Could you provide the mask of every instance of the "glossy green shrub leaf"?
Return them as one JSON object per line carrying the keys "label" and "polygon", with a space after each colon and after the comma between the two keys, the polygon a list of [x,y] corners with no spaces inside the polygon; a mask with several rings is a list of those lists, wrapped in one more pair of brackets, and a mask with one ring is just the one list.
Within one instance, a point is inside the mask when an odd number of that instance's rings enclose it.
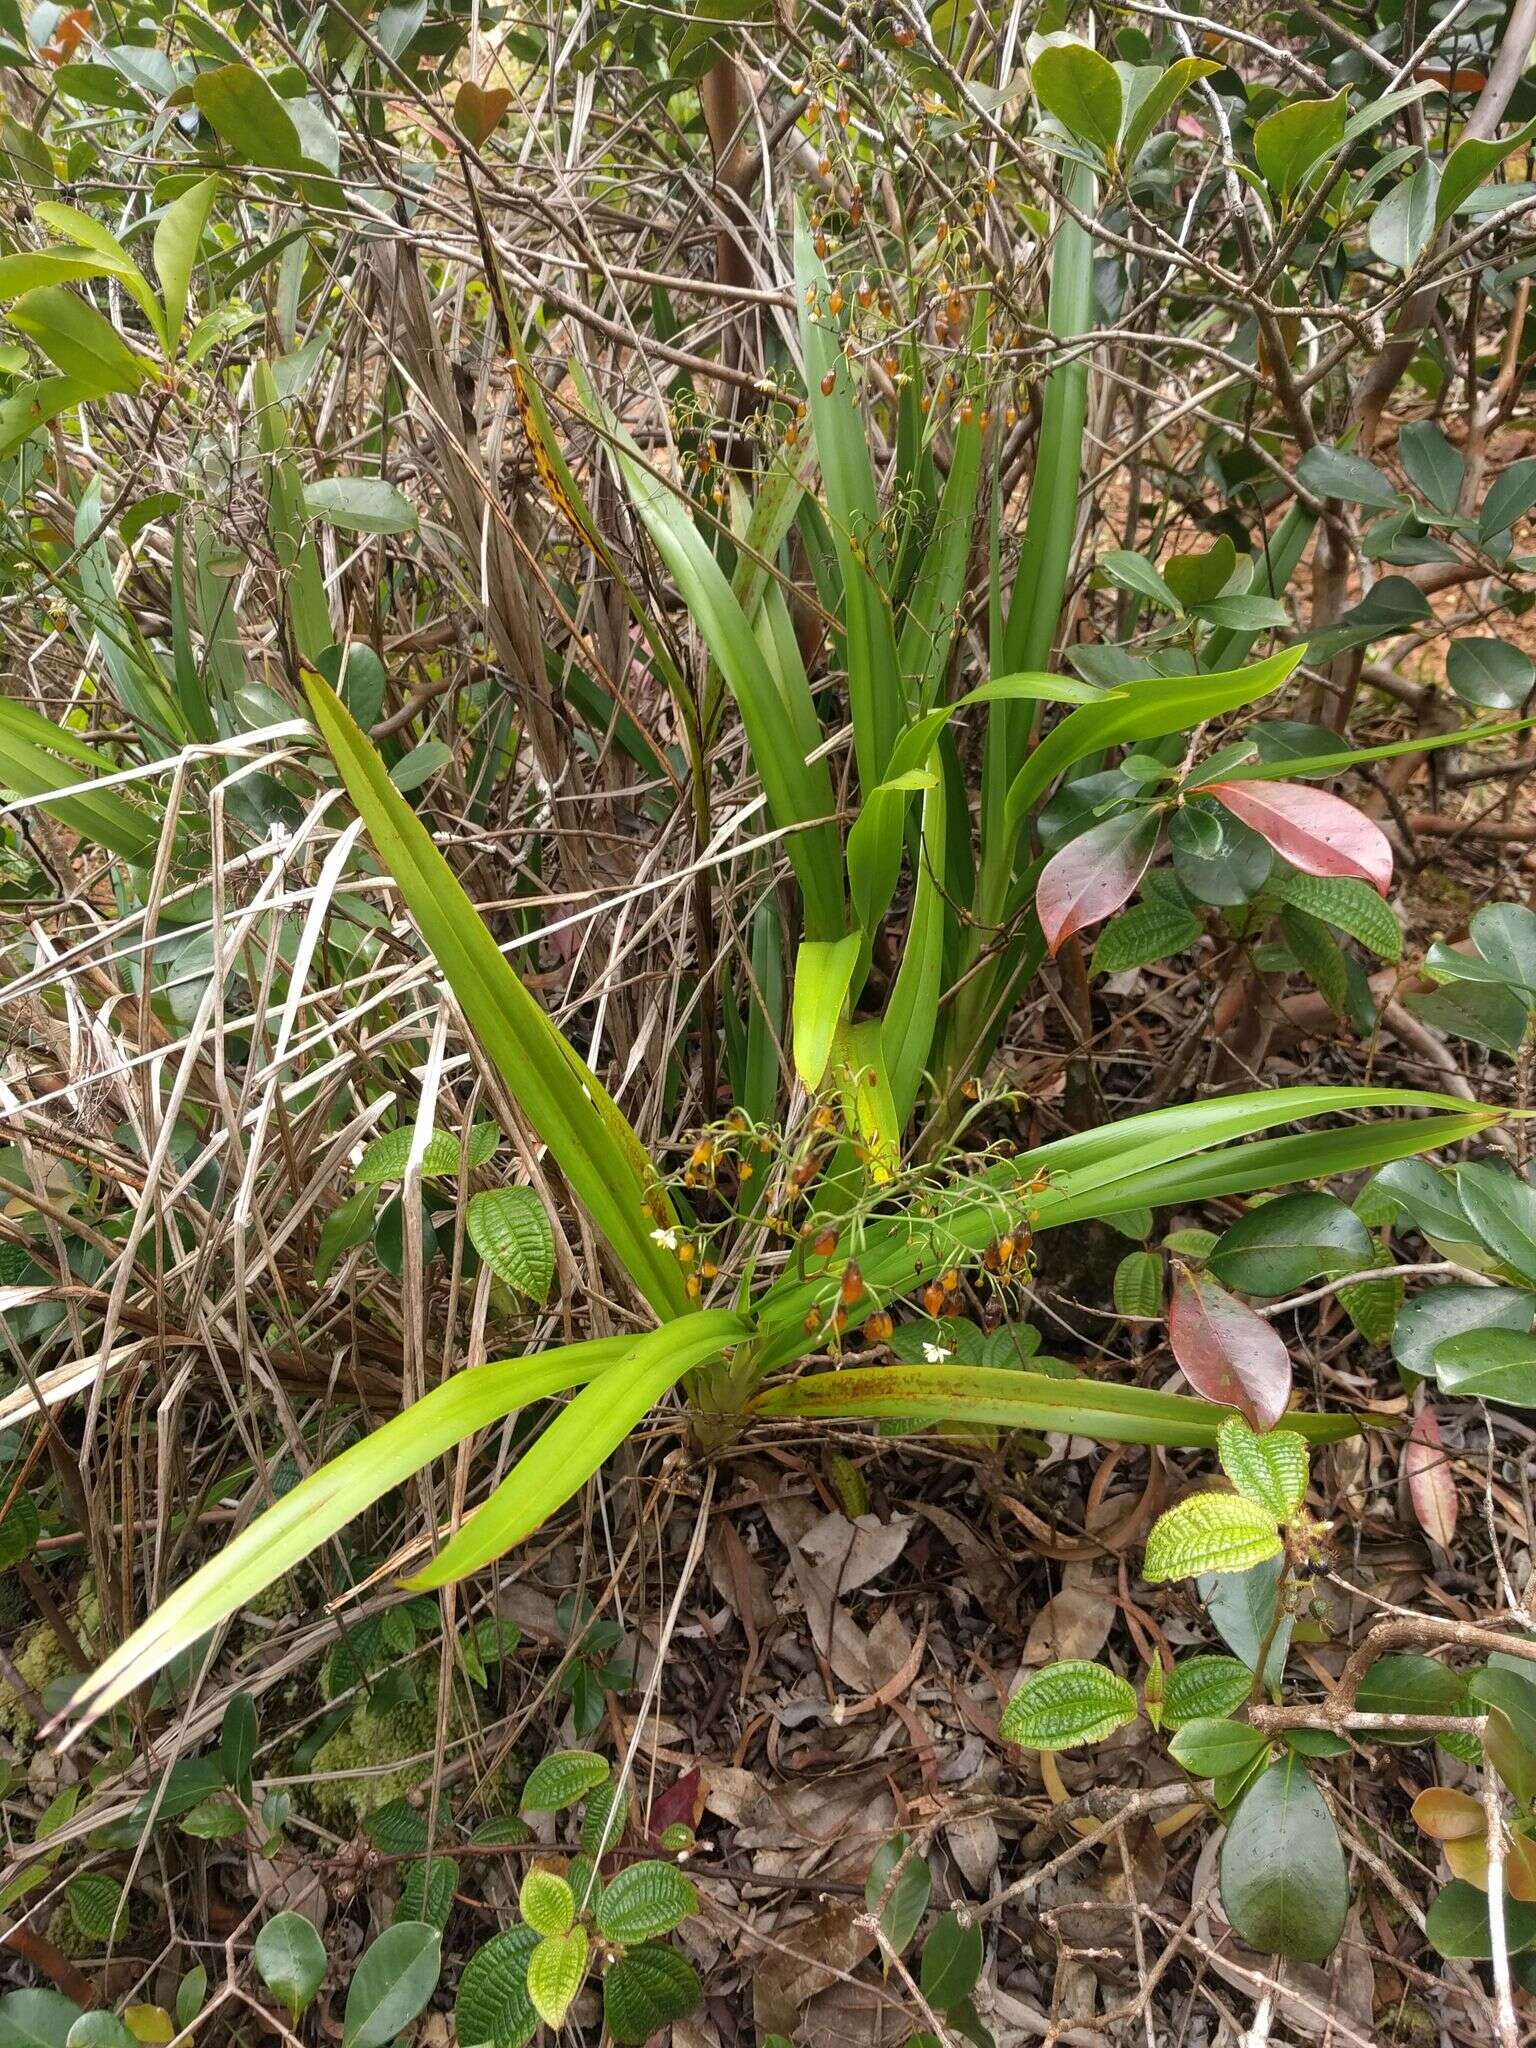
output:
{"label": "glossy green shrub leaf", "polygon": [[518,1906],[524,1922],[540,1936],[562,1935],[569,1929],[575,1917],[576,1903],[571,1887],[565,1879],[547,1870],[532,1869],[524,1877],[519,1891]]}
{"label": "glossy green shrub leaf", "polygon": [[[1383,1273],[1382,1277],[1353,1281],[1338,1288],[1336,1297],[1358,1333],[1373,1345],[1386,1345],[1390,1340],[1405,1298],[1405,1284],[1401,1274]],[[1377,1244],[1374,1249],[1371,1265],[1387,1268],[1395,1266],[1397,1261],[1390,1247]]]}
{"label": "glossy green shrub leaf", "polygon": [[454,2011],[455,2032],[461,2048],[523,2048],[537,2030],[540,2019],[527,1992],[527,1962],[541,1938],[530,1928],[518,1927],[493,1937],[477,1950],[464,1969],[457,1992]]}
{"label": "glossy green shrub leaf", "polygon": [[560,1811],[574,1804],[597,1787],[607,1783],[611,1768],[607,1760],[595,1753],[569,1749],[544,1758],[527,1778],[519,1803],[521,1812]]}
{"label": "glossy green shrub leaf", "polygon": [[604,2015],[611,2038],[621,2048],[636,2048],[693,2010],[702,1999],[702,1986],[691,1964],[674,1950],[660,1945],[645,1944],[632,1949],[605,1974],[603,1986]]}
{"label": "glossy green shrub leaf", "polygon": [[438,1928],[422,1922],[396,1921],[373,1942],[360,1960],[348,1990],[343,2021],[342,2048],[383,2048],[405,2029],[425,2007],[436,1988],[441,1968],[441,1934]]}
{"label": "glossy green shrub leaf", "polygon": [[1325,1961],[1342,1934],[1350,1900],[1345,1859],[1337,1828],[1318,1788],[1300,1759],[1290,1754],[1270,1767],[1248,1790],[1229,1823],[1219,1862],[1222,1906],[1237,1936],[1258,1952],[1313,1962]]}
{"label": "glossy green shrub leaf", "polygon": [[1306,1192],[1281,1196],[1253,1207],[1223,1234],[1209,1255],[1209,1267],[1221,1284],[1265,1299],[1296,1292],[1318,1277],[1360,1271],[1372,1263],[1375,1247],[1363,1223],[1348,1206],[1326,1194]]}
{"label": "glossy green shrub leaf", "polygon": [[53,1990],[39,1988],[9,1991],[0,1997],[0,2048],[64,2048],[70,2030],[81,2015],[81,2009],[74,2001]]}
{"label": "glossy green shrub leaf", "polygon": [[[908,1854],[909,1840],[905,1833],[898,1833],[882,1843],[876,1852],[865,1883],[865,1905],[869,1913],[881,1912],[880,1925],[888,1943],[899,1955],[907,1949],[928,1907],[933,1882],[926,1858],[918,1853]],[[899,1863],[902,1867],[893,1887],[890,1880]]]}
{"label": "glossy green shrub leaf", "polygon": [[1343,88],[1327,99],[1305,98],[1295,100],[1265,116],[1254,129],[1253,145],[1260,172],[1283,207],[1315,164],[1336,149],[1343,138],[1347,114],[1348,91]]}
{"label": "glossy green shrub leaf", "polygon": [[265,1922],[252,1947],[252,1963],[263,1984],[279,2001],[295,2026],[324,1980],[328,1961],[322,1940],[310,1921],[296,1912],[284,1912]]}
{"label": "glossy green shrub leaf", "polygon": [[1211,1573],[1240,1572],[1279,1554],[1284,1546],[1273,1514],[1239,1495],[1198,1492],[1162,1515],[1149,1534],[1142,1575],[1150,1584]]}
{"label": "glossy green shrub leaf", "polygon": [[1457,1167],[1457,1194],[1470,1223],[1498,1258],[1526,1281],[1536,1282],[1536,1188],[1508,1167],[1469,1162]]}
{"label": "glossy green shrub leaf", "polygon": [[184,1974],[178,1986],[175,2003],[174,2015],[178,2031],[186,2030],[201,2010],[206,1998],[209,1978],[206,1967],[200,1963],[195,1965]]}
{"label": "glossy green shrub leaf", "polygon": [[466,1215],[466,1228],[475,1250],[499,1280],[541,1305],[547,1301],[554,1274],[555,1250],[553,1232],[544,1203],[531,1187],[511,1187],[480,1192],[471,1198]]}
{"label": "glossy green shrub leaf", "polygon": [[[1457,1878],[1444,1887],[1431,1902],[1425,1921],[1425,1935],[1438,1953],[1448,1960],[1490,1960],[1493,1950],[1487,1892]],[[1536,1947],[1536,1906],[1516,1901],[1506,1896],[1504,1900],[1504,1933],[1507,1952],[1513,1956]]]}
{"label": "glossy green shrub leaf", "polygon": [[1034,61],[1031,78],[1039,102],[1075,139],[1092,144],[1106,155],[1116,147],[1123,115],[1123,92],[1117,69],[1095,49],[1076,41],[1047,46]]}
{"label": "glossy green shrub leaf", "polygon": [[1253,1683],[1253,1672],[1241,1659],[1213,1654],[1190,1656],[1177,1661],[1166,1679],[1160,1715],[1163,1725],[1176,1731],[1191,1721],[1229,1716],[1248,1699]]}
{"label": "glossy green shrub leaf", "polygon": [[696,1887],[674,1864],[650,1859],[625,1865],[608,1882],[595,1916],[598,1929],[606,1938],[626,1945],[658,1937],[672,1931],[685,1917],[700,1910]]}
{"label": "glossy green shrub leaf", "polygon": [[983,1935],[977,1923],[963,1924],[952,1910],[942,1915],[923,1945],[919,1981],[923,1997],[936,2011],[947,2012],[966,2001],[977,1983],[983,1959]]}
{"label": "glossy green shrub leaf", "polygon": [[1302,1504],[1308,1482],[1309,1460],[1306,1443],[1298,1433],[1280,1428],[1258,1434],[1240,1417],[1233,1417],[1222,1425],[1218,1433],[1217,1451],[1224,1472],[1239,1492],[1279,1522],[1287,1521]]}
{"label": "glossy green shrub leaf", "polygon": [[[1379,1658],[1364,1675],[1356,1696],[1356,1708],[1362,1713],[1437,1716],[1463,1716],[1476,1710],[1470,1706],[1466,1678],[1435,1659],[1419,1654],[1397,1654]],[[1371,1740],[1406,1744],[1426,1741],[1426,1736],[1410,1731],[1374,1730]]]}
{"label": "glossy green shrub leaf", "polygon": [[138,2037],[113,2013],[103,2010],[89,2010],[80,2014],[71,2027],[64,2048],[139,2048]]}
{"label": "glossy green shrub leaf", "polygon": [[1025,1748],[1055,1750],[1101,1739],[1135,1718],[1138,1710],[1135,1691],[1125,1679],[1094,1662],[1064,1659],[1033,1675],[1009,1700],[999,1723],[1001,1738]]}
{"label": "glossy green shrub leaf", "polygon": [[559,2029],[580,1988],[586,1973],[589,1939],[584,1927],[577,1926],[560,1935],[547,1935],[541,1938],[529,1957],[527,1967],[527,1992],[534,2009],[547,2025]]}
{"label": "glossy green shrub leaf", "polygon": [[623,1784],[612,1783],[596,1787],[589,1796],[583,1815],[580,1839],[583,1852],[590,1860],[598,1861],[622,1840],[629,1817],[629,1801],[627,1788]]}
{"label": "glossy green shrub leaf", "polygon": [[143,382],[149,366],[121,337],[110,321],[75,294],[59,286],[45,286],[24,295],[11,308],[8,316],[13,326],[33,340],[59,371],[92,398],[116,392],[132,392]]}
{"label": "glossy green shrub leaf", "polygon": [[1247,1724],[1219,1716],[1194,1718],[1178,1730],[1170,1744],[1170,1755],[1193,1775],[1211,1779],[1221,1778],[1243,1769],[1269,1747],[1268,1739]]}
{"label": "glossy green shrub leaf", "polygon": [[1499,1401],[1516,1407],[1536,1407],[1536,1334],[1493,1326],[1455,1334],[1437,1343],[1432,1353],[1434,1372],[1443,1391],[1461,1396]]}
{"label": "glossy green shrub leaf", "polygon": [[428,1838],[426,1818],[419,1809],[403,1796],[376,1808],[364,1821],[364,1830],[375,1848],[383,1855],[411,1855],[426,1849]]}

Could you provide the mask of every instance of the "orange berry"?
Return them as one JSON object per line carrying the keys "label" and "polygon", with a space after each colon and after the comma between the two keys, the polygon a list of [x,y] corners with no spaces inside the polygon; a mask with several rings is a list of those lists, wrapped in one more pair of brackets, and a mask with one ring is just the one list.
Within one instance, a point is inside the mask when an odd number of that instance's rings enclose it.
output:
{"label": "orange berry", "polygon": [[812,1307],[804,1316],[802,1327],[807,1334],[814,1334],[821,1326],[821,1317],[819,1311]]}
{"label": "orange berry", "polygon": [[839,1290],[841,1302],[846,1306],[856,1303],[864,1293],[864,1284],[860,1270],[856,1262],[850,1259],[842,1273]]}
{"label": "orange berry", "polygon": [[861,277],[856,293],[857,302],[861,308],[867,308],[873,303],[874,290],[867,278]]}
{"label": "orange berry", "polygon": [[923,1307],[926,1313],[933,1317],[937,1317],[942,1312],[945,1302],[944,1290],[935,1282],[931,1282],[924,1288],[921,1298]]}
{"label": "orange berry", "polygon": [[830,397],[834,392],[836,384],[836,375],[835,370],[828,370],[820,381],[820,388],[823,396]]}
{"label": "orange berry", "polygon": [[851,200],[848,211],[850,224],[856,228],[862,223],[864,211],[864,203],[862,195],[855,194]]}
{"label": "orange berry", "polygon": [[866,1320],[863,1329],[863,1336],[866,1342],[872,1345],[884,1344],[888,1342],[893,1332],[893,1320],[886,1311],[878,1311]]}
{"label": "orange berry", "polygon": [[817,257],[824,260],[828,254],[828,242],[824,230],[817,229],[814,239],[814,246]]}
{"label": "orange berry", "polygon": [[835,1229],[829,1226],[822,1229],[814,1239],[812,1249],[817,1256],[830,1257],[835,1254],[838,1246],[838,1235]]}
{"label": "orange berry", "polygon": [[797,427],[791,422],[785,429],[785,444],[793,448],[798,442],[799,436]]}
{"label": "orange berry", "polygon": [[952,1267],[941,1275],[941,1285],[945,1294],[952,1294],[958,1291],[961,1276],[958,1269]]}
{"label": "orange berry", "polygon": [[844,304],[844,296],[841,288],[834,288],[830,294],[828,304],[830,313],[834,318],[841,314]]}
{"label": "orange berry", "polygon": [[701,1285],[698,1275],[690,1274],[687,1278],[685,1285],[685,1291],[689,1299],[699,1299],[701,1291]]}

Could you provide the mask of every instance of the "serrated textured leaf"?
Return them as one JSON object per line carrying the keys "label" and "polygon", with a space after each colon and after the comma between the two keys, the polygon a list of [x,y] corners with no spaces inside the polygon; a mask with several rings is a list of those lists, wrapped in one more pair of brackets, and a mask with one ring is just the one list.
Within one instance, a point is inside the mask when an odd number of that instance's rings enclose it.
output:
{"label": "serrated textured leaf", "polygon": [[562,1935],[569,1929],[575,1916],[576,1904],[572,1889],[565,1879],[548,1870],[532,1869],[524,1876],[519,1893],[519,1910],[525,1923],[541,1936]]}
{"label": "serrated textured leaf", "polygon": [[578,1926],[563,1934],[546,1936],[539,1941],[528,1960],[527,1975],[528,1996],[538,2014],[552,2027],[560,2027],[585,1977],[589,1942],[585,1928]]}
{"label": "serrated textured leaf", "polygon": [[607,1760],[590,1751],[569,1750],[556,1753],[542,1760],[526,1781],[519,1803],[521,1812],[558,1811],[570,1806],[608,1779],[611,1770]]}
{"label": "serrated textured leaf", "polygon": [[1008,1702],[998,1728],[1003,1738],[1020,1746],[1040,1750],[1054,1750],[1101,1739],[1137,1716],[1136,1694],[1128,1681],[1098,1664],[1081,1660],[1064,1660],[1032,1676]]}
{"label": "serrated textured leaf", "polygon": [[[1384,1273],[1381,1278],[1356,1281],[1337,1289],[1337,1297],[1357,1332],[1371,1345],[1386,1345],[1390,1340],[1406,1293],[1402,1275]],[[1372,1263],[1383,1268],[1393,1267],[1397,1261],[1389,1248],[1378,1244],[1374,1250]]]}
{"label": "serrated textured leaf", "polygon": [[0,1570],[10,1569],[32,1552],[40,1533],[40,1515],[35,1501],[29,1493],[21,1492],[0,1521]]}
{"label": "serrated textured leaf", "polygon": [[701,2001],[702,1987],[695,1971],[685,1958],[667,1947],[648,1944],[633,1949],[607,1973],[604,1982],[604,2014],[612,2039],[623,2048],[648,2041],[658,2030],[687,2015]]}
{"label": "serrated textured leaf", "polygon": [[1138,1251],[1129,1254],[1119,1262],[1114,1276],[1113,1295],[1115,1308],[1122,1315],[1151,1320],[1161,1317],[1164,1299],[1163,1278],[1163,1261],[1157,1253]]}
{"label": "serrated textured leaf", "polygon": [[1092,956],[1091,971],[1095,974],[1115,974],[1147,965],[1188,949],[1199,939],[1202,927],[1199,918],[1183,905],[1143,901],[1115,917],[1103,929]]}
{"label": "serrated textured leaf", "polygon": [[1166,1682],[1162,1711],[1163,1725],[1175,1730],[1196,1719],[1221,1718],[1234,1712],[1247,1700],[1253,1684],[1253,1671],[1238,1658],[1210,1654],[1186,1658],[1176,1663]]}
{"label": "serrated textured leaf", "polygon": [[501,1281],[540,1304],[547,1299],[554,1272],[554,1238],[543,1203],[531,1188],[514,1187],[480,1192],[469,1202],[466,1219],[468,1234],[477,1253]]}
{"label": "serrated textured leaf", "polygon": [[628,1793],[623,1785],[611,1784],[596,1788],[589,1798],[583,1816],[580,1839],[582,1849],[589,1858],[598,1860],[621,1840],[629,1817]]}
{"label": "serrated textured leaf", "polygon": [[1218,1454],[1224,1472],[1241,1493],[1273,1515],[1276,1521],[1284,1522],[1296,1511],[1305,1495],[1309,1473],[1309,1460],[1306,1442],[1292,1430],[1274,1430],[1258,1435],[1240,1418],[1235,1417],[1220,1425],[1217,1442]]}
{"label": "serrated textured leaf", "polygon": [[674,1865],[657,1859],[626,1865],[609,1881],[596,1913],[597,1927],[606,1938],[625,1944],[642,1941],[670,1932],[688,1915],[699,1910],[698,1894],[692,1882]]}
{"label": "serrated textured leaf", "polygon": [[1142,1575],[1151,1584],[1200,1574],[1241,1572],[1280,1553],[1283,1547],[1274,1515],[1239,1495],[1200,1492],[1167,1511],[1150,1531]]}
{"label": "serrated textured leaf", "polygon": [[402,1883],[400,1899],[396,1916],[398,1920],[422,1922],[441,1930],[445,1927],[453,1906],[459,1882],[459,1866],[452,1858],[436,1857],[409,1865]]}
{"label": "serrated textured leaf", "polygon": [[[353,1175],[359,1186],[373,1186],[402,1179],[414,1137],[414,1128],[408,1124],[384,1134],[368,1145]],[[456,1177],[460,1170],[461,1150],[460,1140],[450,1132],[434,1130],[427,1140],[422,1163],[423,1179]],[[497,1125],[477,1124],[470,1135],[470,1164],[481,1165],[494,1153],[499,1136]]]}
{"label": "serrated textured leaf", "polygon": [[1277,870],[1270,879],[1269,890],[1283,901],[1346,932],[1382,960],[1396,962],[1402,955],[1402,931],[1391,908],[1368,883],[1349,876],[1315,876],[1291,870]]}
{"label": "serrated textured leaf", "polygon": [[92,1942],[104,1942],[112,1938],[121,1908],[123,1888],[119,1881],[103,1872],[84,1873],[69,1882],[65,1889],[71,1916],[79,1933]]}
{"label": "serrated textured leaf", "polygon": [[537,2029],[539,2018],[527,1993],[527,1963],[540,1938],[531,1929],[519,1927],[494,1937],[477,1951],[466,1967],[458,1987],[454,2015],[458,2048],[522,2048]]}
{"label": "serrated textured leaf", "polygon": [[374,1847],[383,1855],[406,1855],[427,1848],[427,1824],[421,1812],[402,1797],[388,1802],[369,1815],[364,1823],[365,1830]]}

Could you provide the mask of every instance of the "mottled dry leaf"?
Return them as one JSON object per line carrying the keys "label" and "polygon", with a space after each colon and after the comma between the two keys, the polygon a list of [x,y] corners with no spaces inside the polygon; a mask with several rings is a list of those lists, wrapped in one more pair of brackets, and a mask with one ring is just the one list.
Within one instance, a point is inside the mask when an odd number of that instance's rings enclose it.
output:
{"label": "mottled dry leaf", "polygon": [[1436,1416],[1426,1401],[1419,1409],[1403,1454],[1403,1471],[1415,1517],[1427,1537],[1442,1549],[1449,1549],[1454,1538],[1459,1510],[1454,1478],[1444,1449]]}
{"label": "mottled dry leaf", "polygon": [[1107,1639],[1117,1610],[1113,1597],[1099,1587],[1067,1587],[1050,1598],[1037,1613],[1029,1629],[1023,1659],[1025,1666],[1037,1666],[1064,1659],[1093,1660]]}

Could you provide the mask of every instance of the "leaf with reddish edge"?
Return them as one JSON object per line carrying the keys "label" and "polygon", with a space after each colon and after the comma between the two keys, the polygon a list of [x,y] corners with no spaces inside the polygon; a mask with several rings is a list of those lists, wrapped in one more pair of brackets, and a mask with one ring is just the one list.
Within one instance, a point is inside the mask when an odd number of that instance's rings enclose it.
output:
{"label": "leaf with reddish edge", "polygon": [[1450,1549],[1457,1523],[1458,1505],[1454,1480],[1444,1448],[1438,1423],[1432,1408],[1426,1402],[1417,1413],[1403,1456],[1403,1471],[1415,1516],[1423,1532],[1442,1549]]}
{"label": "leaf with reddish edge", "polygon": [[1209,1400],[1237,1408],[1258,1433],[1272,1428],[1286,1411],[1292,1384],[1292,1366],[1284,1343],[1274,1327],[1208,1277],[1181,1269],[1170,1307],[1168,1325],[1170,1346],[1185,1377],[1195,1391]]}
{"label": "leaf with reddish edge", "polygon": [[1161,827],[1159,816],[1143,811],[1130,811],[1105,820],[1063,847],[1046,863],[1037,883],[1036,908],[1049,951],[1054,956],[1065,939],[1117,910],[1136,889],[1156,849]]}
{"label": "leaf with reddish edge", "polygon": [[1339,796],[1287,780],[1262,782],[1213,782],[1194,792],[1215,798],[1230,813],[1258,833],[1293,866],[1304,873],[1319,876],[1354,876],[1365,880],[1385,896],[1392,880],[1393,858],[1390,844],[1376,823]]}

